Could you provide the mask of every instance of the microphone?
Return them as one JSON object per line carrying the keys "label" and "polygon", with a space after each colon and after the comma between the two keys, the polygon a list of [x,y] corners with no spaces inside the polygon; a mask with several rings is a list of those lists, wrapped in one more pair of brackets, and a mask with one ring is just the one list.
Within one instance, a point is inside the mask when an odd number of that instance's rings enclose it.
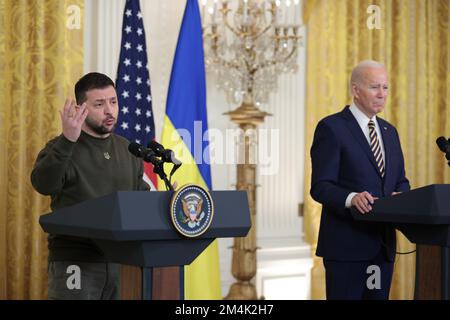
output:
{"label": "microphone", "polygon": [[448,140],[444,137],[442,136],[438,138],[437,138],[436,142],[440,150],[445,153],[450,153],[450,144]]}
{"label": "microphone", "polygon": [[445,153],[445,156],[447,160],[449,160],[447,164],[450,166],[450,141],[445,138],[446,137],[440,136],[442,137],[437,138],[436,142],[440,150]]}
{"label": "microphone", "polygon": [[173,151],[169,149],[165,149],[162,145],[155,141],[150,141],[148,145],[148,146],[157,156],[161,158],[163,162],[172,163],[176,165],[181,165],[181,163],[177,158],[176,160],[175,155]]}
{"label": "microphone", "polygon": [[136,157],[143,158],[144,162],[149,162],[156,166],[158,166],[162,165],[162,161],[161,160],[157,158],[157,156],[154,151],[143,147],[143,146],[137,143],[133,142],[131,142],[128,147],[129,152],[136,156]]}

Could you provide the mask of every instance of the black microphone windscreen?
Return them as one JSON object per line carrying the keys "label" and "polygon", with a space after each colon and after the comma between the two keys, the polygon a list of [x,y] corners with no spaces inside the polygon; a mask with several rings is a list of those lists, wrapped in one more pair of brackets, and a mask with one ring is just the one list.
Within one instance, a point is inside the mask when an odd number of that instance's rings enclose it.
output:
{"label": "black microphone windscreen", "polygon": [[153,140],[149,142],[148,147],[150,148],[156,153],[160,156],[164,151],[165,150],[163,146],[157,142]]}
{"label": "black microphone windscreen", "polygon": [[131,142],[128,147],[129,152],[138,157],[142,156],[141,154],[142,150],[142,146],[140,144],[133,142]]}
{"label": "black microphone windscreen", "polygon": [[445,137],[441,136],[442,137],[437,138],[436,142],[439,148],[442,152],[447,152],[448,150],[449,143]]}

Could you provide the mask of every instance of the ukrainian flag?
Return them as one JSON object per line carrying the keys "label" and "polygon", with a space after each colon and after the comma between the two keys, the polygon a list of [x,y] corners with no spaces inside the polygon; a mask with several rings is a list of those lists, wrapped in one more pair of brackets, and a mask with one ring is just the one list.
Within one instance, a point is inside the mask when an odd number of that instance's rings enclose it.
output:
{"label": "ukrainian flag", "polygon": [[[166,148],[172,149],[183,164],[177,172],[174,179],[180,187],[185,184],[196,184],[211,190],[211,176],[209,163],[208,140],[204,135],[208,128],[207,121],[205,72],[201,20],[197,0],[187,0],[186,6],[180,31],[173,64],[169,88],[161,142]],[[221,299],[220,276],[218,248],[217,239],[190,265],[185,267],[185,298],[189,300],[198,299]],[[159,179],[158,184],[160,190],[165,190],[164,183]]]}

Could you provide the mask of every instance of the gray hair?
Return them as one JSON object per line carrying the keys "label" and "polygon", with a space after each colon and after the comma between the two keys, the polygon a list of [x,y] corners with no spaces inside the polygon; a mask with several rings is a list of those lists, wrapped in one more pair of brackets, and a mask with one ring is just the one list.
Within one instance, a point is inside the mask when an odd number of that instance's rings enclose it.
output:
{"label": "gray hair", "polygon": [[363,71],[368,68],[381,68],[385,69],[385,65],[379,62],[372,60],[363,60],[365,61],[361,61],[358,65],[356,65],[352,71],[349,85],[350,95],[352,95],[352,83],[357,83],[357,84],[361,83],[361,80],[363,76]]}

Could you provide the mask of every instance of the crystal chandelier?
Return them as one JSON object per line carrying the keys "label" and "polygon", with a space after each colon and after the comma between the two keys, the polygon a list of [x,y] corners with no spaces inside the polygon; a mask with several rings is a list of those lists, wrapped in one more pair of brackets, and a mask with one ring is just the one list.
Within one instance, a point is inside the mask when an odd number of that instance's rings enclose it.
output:
{"label": "crystal chandelier", "polygon": [[299,31],[300,27],[300,16],[299,0],[274,1],[270,0],[240,0],[234,1],[202,0],[202,12],[205,61],[207,69],[215,75],[219,87],[225,91],[228,101],[234,105],[240,105],[244,100],[257,106],[268,101],[269,94],[277,89],[278,76],[282,73],[296,72],[298,68],[297,61],[298,48],[300,41]]}
{"label": "crystal chandelier", "polygon": [[[202,0],[203,36],[206,68],[217,77],[218,86],[224,90],[230,103],[239,107],[226,113],[241,130],[237,143],[239,150],[243,150],[244,159],[249,159],[257,146],[258,140],[252,140],[251,135],[268,114],[258,108],[268,101],[269,93],[276,90],[278,77],[282,73],[298,71],[297,56],[300,37],[299,32],[300,26],[299,22],[300,10],[299,1],[247,0],[223,1],[219,4],[217,0],[208,1]],[[240,299],[256,300],[257,296],[254,280],[257,270],[257,249],[256,232],[257,218],[256,213],[257,165],[248,161],[236,164],[236,190],[246,190],[250,210],[252,227],[246,237],[235,238],[233,243],[232,264],[231,272],[236,280],[231,286],[225,299],[235,300]]]}

